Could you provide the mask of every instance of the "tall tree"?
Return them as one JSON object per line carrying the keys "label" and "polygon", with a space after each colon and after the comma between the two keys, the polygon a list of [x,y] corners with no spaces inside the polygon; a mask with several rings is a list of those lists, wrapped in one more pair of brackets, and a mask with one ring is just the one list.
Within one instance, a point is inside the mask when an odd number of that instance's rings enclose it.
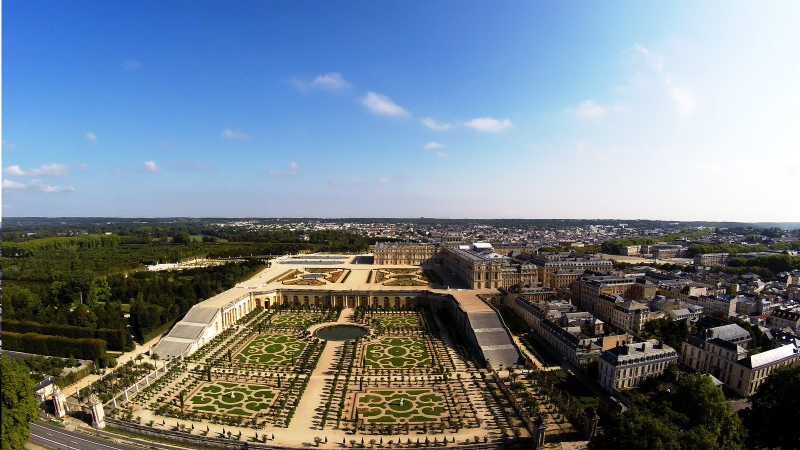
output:
{"label": "tall tree", "polygon": [[33,389],[33,381],[26,365],[20,361],[12,359],[6,355],[2,355],[0,366],[2,385],[2,421],[0,425],[0,439],[2,443],[2,450],[19,450],[24,449],[30,433],[30,422],[36,419],[38,407]]}
{"label": "tall tree", "polygon": [[750,433],[750,447],[756,449],[778,447],[784,450],[800,449],[800,441],[796,430],[798,414],[800,410],[800,361],[775,369],[752,397],[752,409],[749,414],[745,416],[745,421]]}

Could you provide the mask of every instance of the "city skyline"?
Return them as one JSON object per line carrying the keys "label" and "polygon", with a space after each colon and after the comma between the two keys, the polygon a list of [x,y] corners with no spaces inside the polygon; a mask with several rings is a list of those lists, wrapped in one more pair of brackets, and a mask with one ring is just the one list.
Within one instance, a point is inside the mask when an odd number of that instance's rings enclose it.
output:
{"label": "city skyline", "polygon": [[356,2],[335,5],[243,2],[232,6],[210,3],[138,3],[136,8],[92,2],[46,2],[31,10],[23,3],[4,4],[3,216],[243,217],[339,217],[550,218],[621,217],[687,221],[799,222],[800,216],[790,205],[800,186],[800,139],[792,125],[799,123],[800,67],[787,55],[800,54],[800,39],[792,24],[800,6],[789,2],[761,5],[676,3],[656,6],[633,3],[576,5],[518,2],[458,8],[452,3],[375,4]]}

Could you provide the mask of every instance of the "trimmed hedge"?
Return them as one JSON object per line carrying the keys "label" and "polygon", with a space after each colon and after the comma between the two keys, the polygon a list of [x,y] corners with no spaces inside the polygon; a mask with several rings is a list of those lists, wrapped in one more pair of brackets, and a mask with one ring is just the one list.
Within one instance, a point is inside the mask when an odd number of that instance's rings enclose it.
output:
{"label": "trimmed hedge", "polygon": [[36,333],[27,333],[23,334],[12,332],[2,331],[3,348],[10,351],[17,351],[27,353],[67,358],[71,356],[80,359],[99,361],[102,366],[106,365],[108,361],[106,342],[99,339],[74,339],[60,336],[44,335]]}
{"label": "trimmed hedge", "polygon": [[90,365],[78,371],[72,372],[67,375],[63,377],[58,378],[55,383],[58,387],[62,389],[82,379],[91,373],[93,369],[93,363],[90,363]]}
{"label": "trimmed hedge", "polygon": [[101,339],[106,341],[108,349],[113,350],[122,350],[132,347],[133,343],[127,330],[99,328],[97,329],[57,324],[41,324],[34,322],[7,320],[3,320],[2,323],[3,330],[22,334],[29,333],[34,333],[55,336],[60,336],[75,339]]}
{"label": "trimmed hedge", "polygon": [[148,342],[154,338],[160,335],[171,328],[176,321],[174,319],[146,333],[142,337],[142,344]]}

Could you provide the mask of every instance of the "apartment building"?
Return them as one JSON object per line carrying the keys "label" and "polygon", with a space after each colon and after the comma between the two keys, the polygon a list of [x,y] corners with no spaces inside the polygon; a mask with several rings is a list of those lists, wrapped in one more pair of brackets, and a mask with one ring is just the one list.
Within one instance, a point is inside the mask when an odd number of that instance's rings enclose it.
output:
{"label": "apartment building", "polygon": [[640,332],[645,324],[649,319],[650,315],[650,310],[647,305],[633,300],[629,300],[621,303],[615,303],[611,318],[611,324],[618,329],[628,331]]}
{"label": "apartment building", "polygon": [[769,323],[772,328],[777,328],[781,329],[790,328],[796,332],[800,332],[800,311],[791,311],[782,309],[778,309],[771,312],[769,319]]}
{"label": "apartment building", "polygon": [[736,314],[736,307],[738,300],[734,297],[722,294],[718,294],[714,296],[706,296],[702,295],[697,297],[693,296],[686,297],[685,301],[692,304],[703,307],[705,315],[712,315],[716,317],[726,319]]}
{"label": "apartment building", "polygon": [[629,389],[638,386],[644,377],[661,375],[670,363],[678,360],[678,353],[672,348],[655,339],[652,339],[644,342],[621,345],[603,352],[600,357],[600,368],[599,381],[601,386],[608,391]]}
{"label": "apartment building", "polygon": [[563,252],[555,253],[541,252],[531,256],[530,262],[538,266],[539,274],[539,281],[548,287],[555,288],[555,273],[562,270],[576,270],[607,271],[613,269],[613,263],[609,260],[603,259],[602,257],[581,255],[570,252]]}
{"label": "apartment building", "polygon": [[[594,358],[598,358],[603,351],[631,342],[632,337],[627,334],[604,336],[604,323],[587,312],[579,312],[575,306],[566,302],[560,301],[532,303],[517,296],[512,306],[515,312],[522,317],[532,330],[548,343],[565,359],[580,367],[584,367]],[[587,336],[582,332],[585,326],[591,326],[599,336]]]}
{"label": "apartment building", "polygon": [[625,299],[641,299],[654,297],[657,291],[657,286],[642,278],[622,278],[611,275],[598,275],[590,273],[576,279],[572,284],[572,291],[573,299],[580,307],[605,320],[611,321],[611,311],[600,312],[600,295],[604,294],[613,296],[618,295]]}
{"label": "apartment building", "polygon": [[752,395],[775,368],[796,361],[800,358],[796,344],[793,340],[786,340],[787,344],[755,355],[748,355],[748,351],[742,344],[745,333],[749,342],[749,333],[735,325],[727,325],[706,330],[703,336],[688,336],[682,345],[680,361],[687,366],[700,372],[710,374],[724,383],[726,387],[744,397]]}

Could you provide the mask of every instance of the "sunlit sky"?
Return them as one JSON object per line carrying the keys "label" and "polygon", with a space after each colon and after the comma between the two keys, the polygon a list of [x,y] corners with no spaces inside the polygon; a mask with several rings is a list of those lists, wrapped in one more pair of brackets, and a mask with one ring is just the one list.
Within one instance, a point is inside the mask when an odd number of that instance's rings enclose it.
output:
{"label": "sunlit sky", "polygon": [[672,1],[668,2],[410,1],[381,2],[261,1],[114,2],[5,0],[2,4],[2,215],[7,216],[396,217],[495,218],[636,218],[684,220],[800,221],[800,2]]}

